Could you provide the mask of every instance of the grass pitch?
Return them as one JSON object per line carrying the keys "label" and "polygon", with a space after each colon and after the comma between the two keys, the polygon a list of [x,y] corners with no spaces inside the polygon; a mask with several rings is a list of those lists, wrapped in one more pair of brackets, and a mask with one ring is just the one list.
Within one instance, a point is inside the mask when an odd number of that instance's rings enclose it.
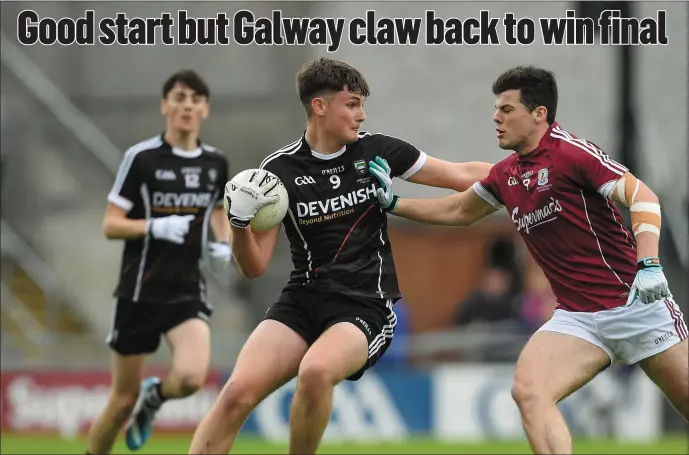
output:
{"label": "grass pitch", "polygon": [[[414,438],[404,443],[365,443],[325,444],[319,452],[325,454],[444,454],[526,454],[530,453],[527,441],[500,441],[476,443],[443,443],[427,438]],[[574,452],[580,454],[689,454],[687,437],[683,435],[665,437],[654,443],[644,444],[603,439],[589,440],[582,439],[574,441]],[[66,440],[58,436],[42,435],[19,435],[3,433],[0,438],[0,454],[84,454],[85,444],[82,438]],[[175,436],[154,434],[151,439],[143,449],[134,453],[141,454],[186,454],[189,446],[191,435]],[[242,437],[238,439],[232,454],[272,454],[287,453],[287,444],[271,444],[258,439]],[[118,440],[113,453],[118,454],[131,454],[122,440]]]}

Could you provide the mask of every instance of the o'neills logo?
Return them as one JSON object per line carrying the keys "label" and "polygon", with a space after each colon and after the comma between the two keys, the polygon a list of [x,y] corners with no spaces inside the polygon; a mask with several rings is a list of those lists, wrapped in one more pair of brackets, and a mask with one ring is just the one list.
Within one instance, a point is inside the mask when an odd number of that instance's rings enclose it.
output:
{"label": "o'neills logo", "polygon": [[559,201],[551,197],[551,202],[540,208],[519,216],[519,208],[516,206],[512,212],[512,220],[520,233],[522,229],[528,234],[529,234],[530,229],[547,222],[557,219],[557,215],[553,217],[554,214],[563,210],[563,209]]}

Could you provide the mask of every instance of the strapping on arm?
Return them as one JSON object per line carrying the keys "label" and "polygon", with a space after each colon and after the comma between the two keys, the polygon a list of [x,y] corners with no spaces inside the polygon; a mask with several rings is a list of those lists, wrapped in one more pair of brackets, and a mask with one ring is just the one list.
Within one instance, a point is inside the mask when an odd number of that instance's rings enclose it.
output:
{"label": "strapping on arm", "polygon": [[614,201],[629,207],[631,214],[632,230],[635,236],[643,232],[650,232],[660,237],[661,221],[661,209],[657,196],[642,182],[630,173],[627,173],[618,180],[608,182],[597,191],[604,196]]}

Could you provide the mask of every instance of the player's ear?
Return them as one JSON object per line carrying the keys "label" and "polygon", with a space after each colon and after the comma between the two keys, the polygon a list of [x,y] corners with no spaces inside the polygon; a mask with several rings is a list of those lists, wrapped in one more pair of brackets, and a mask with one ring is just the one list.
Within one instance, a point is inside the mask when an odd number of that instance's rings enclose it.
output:
{"label": "player's ear", "polygon": [[535,124],[536,123],[540,123],[547,120],[547,110],[548,109],[543,106],[538,106],[533,112],[533,116]]}
{"label": "player's ear", "polygon": [[202,119],[204,119],[204,120],[209,116],[210,112],[210,104],[207,100],[204,104],[204,107],[202,111]]}
{"label": "player's ear", "polygon": [[316,97],[311,101],[311,105],[312,111],[315,115],[324,115],[326,110],[327,104],[326,100],[324,98]]}
{"label": "player's ear", "polygon": [[160,110],[161,108],[161,113],[163,116],[167,116],[168,112],[167,100],[164,97],[161,101]]}

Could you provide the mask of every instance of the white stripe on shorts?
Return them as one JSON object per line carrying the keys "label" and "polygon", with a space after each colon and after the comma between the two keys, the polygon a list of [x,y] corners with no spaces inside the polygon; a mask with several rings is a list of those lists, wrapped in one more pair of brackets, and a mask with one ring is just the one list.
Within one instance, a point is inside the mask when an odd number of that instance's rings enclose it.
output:
{"label": "white stripe on shorts", "polygon": [[670,314],[674,322],[675,330],[681,341],[687,338],[688,333],[687,326],[683,318],[681,311],[675,302],[671,299],[664,299],[664,303]]}
{"label": "white stripe on shorts", "polygon": [[381,347],[385,345],[388,339],[392,339],[397,321],[396,315],[393,309],[393,304],[391,299],[387,299],[386,306],[389,311],[387,318],[389,323],[383,326],[383,328],[379,334],[373,339],[369,345],[369,359],[379,351]]}

